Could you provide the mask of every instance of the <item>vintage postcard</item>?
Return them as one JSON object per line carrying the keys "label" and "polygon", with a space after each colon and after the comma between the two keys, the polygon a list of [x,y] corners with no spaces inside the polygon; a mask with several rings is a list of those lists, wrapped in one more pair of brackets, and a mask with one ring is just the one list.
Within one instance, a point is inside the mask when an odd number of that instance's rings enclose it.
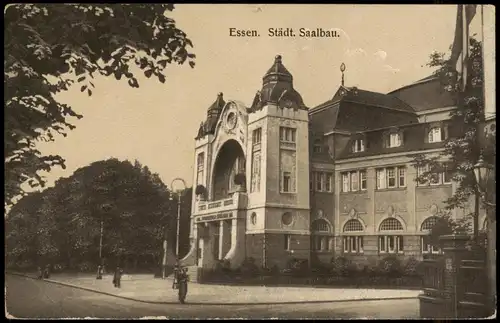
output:
{"label": "vintage postcard", "polygon": [[5,303],[7,319],[69,318],[152,319],[357,319],[447,319],[496,317],[496,187],[495,10],[493,5],[146,4],[39,4],[9,4],[4,7]]}

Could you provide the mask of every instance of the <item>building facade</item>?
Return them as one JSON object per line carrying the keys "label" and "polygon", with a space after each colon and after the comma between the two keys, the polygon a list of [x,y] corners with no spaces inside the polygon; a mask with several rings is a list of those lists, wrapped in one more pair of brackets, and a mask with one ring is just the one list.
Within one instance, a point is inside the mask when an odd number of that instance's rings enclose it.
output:
{"label": "building facade", "polygon": [[[375,261],[388,255],[419,258],[428,253],[439,252],[430,246],[427,235],[438,214],[443,211],[443,201],[453,193],[454,185],[444,163],[441,171],[424,183],[417,183],[414,178],[425,169],[417,169],[412,162],[418,154],[439,155],[445,139],[454,133],[447,121],[450,110],[454,108],[453,100],[440,90],[439,81],[430,77],[387,94],[372,92],[342,85],[328,101],[313,108],[308,108],[293,85],[293,77],[283,64],[281,56],[276,56],[274,63],[264,76],[261,90],[257,92],[250,107],[236,100],[225,100],[221,92],[207,111],[207,118],[200,126],[195,142],[194,191],[190,233],[192,247],[183,264],[211,269],[220,261],[227,261],[233,267],[238,267],[245,259],[253,258],[258,266],[284,268],[293,258],[309,262],[331,262],[332,258],[342,256],[361,262]],[[463,216],[463,211],[454,210],[454,216]]]}

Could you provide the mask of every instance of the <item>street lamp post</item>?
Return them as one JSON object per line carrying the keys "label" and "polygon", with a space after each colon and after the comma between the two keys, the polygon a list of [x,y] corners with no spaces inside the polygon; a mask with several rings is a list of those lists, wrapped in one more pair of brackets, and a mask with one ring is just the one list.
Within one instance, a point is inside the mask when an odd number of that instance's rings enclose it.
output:
{"label": "street lamp post", "polygon": [[487,262],[489,281],[488,285],[490,289],[489,294],[489,306],[491,311],[495,308],[496,302],[496,232],[495,217],[496,205],[495,201],[489,201],[490,198],[488,194],[488,185],[494,170],[493,166],[485,162],[481,154],[479,159],[474,168],[474,173],[477,184],[477,188],[480,194],[483,203],[486,207],[487,220]]}
{"label": "street lamp post", "polygon": [[492,165],[486,164],[481,154],[478,161],[474,167],[474,173],[477,183],[477,187],[482,199],[482,202],[487,206],[492,207],[496,207],[496,204],[488,201],[487,189],[489,179],[490,181],[491,172],[493,169]]}
{"label": "street lamp post", "polygon": [[[176,259],[178,262],[179,258],[179,240],[180,230],[179,232],[180,226],[180,222],[181,202],[181,191],[179,191],[177,195],[177,214],[176,241]],[[181,178],[174,178],[171,184],[171,188],[173,189],[174,182],[178,181],[182,182],[184,191],[186,188],[186,182]]]}

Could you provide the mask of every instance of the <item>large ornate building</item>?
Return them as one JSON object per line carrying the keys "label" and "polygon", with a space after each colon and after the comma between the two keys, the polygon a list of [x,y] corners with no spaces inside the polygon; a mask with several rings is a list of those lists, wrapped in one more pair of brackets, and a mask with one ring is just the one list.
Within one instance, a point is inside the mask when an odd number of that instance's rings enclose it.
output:
{"label": "large ornate building", "polygon": [[[202,268],[212,268],[218,260],[227,260],[234,268],[251,256],[259,266],[283,268],[292,258],[326,262],[339,255],[362,261],[371,261],[390,254],[416,257],[435,252],[426,239],[435,217],[443,209],[443,201],[453,193],[454,185],[444,164],[441,173],[420,184],[415,181],[418,172],[426,170],[414,168],[412,161],[417,154],[438,155],[443,148],[443,142],[452,132],[447,122],[454,101],[445,93],[441,91],[439,81],[430,77],[387,94],[372,92],[342,85],[328,101],[313,108],[306,107],[299,92],[294,88],[292,74],[284,67],[281,56],[276,56],[274,63],[263,77],[262,89],[258,91],[250,108],[238,101],[224,99],[221,92],[207,111],[207,118],[201,125],[195,140],[194,190],[191,235],[192,249],[182,262]],[[455,216],[461,216],[463,212],[454,210]]]}

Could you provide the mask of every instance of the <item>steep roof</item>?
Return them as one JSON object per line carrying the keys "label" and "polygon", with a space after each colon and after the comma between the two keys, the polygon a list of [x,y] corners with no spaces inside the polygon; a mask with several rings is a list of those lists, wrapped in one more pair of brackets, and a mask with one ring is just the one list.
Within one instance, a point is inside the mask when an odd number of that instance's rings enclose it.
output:
{"label": "steep roof", "polygon": [[440,81],[436,76],[432,75],[413,83],[387,93],[400,99],[413,107],[415,111],[420,112],[441,108],[456,106],[456,100],[452,93],[446,91]]}
{"label": "steep roof", "polygon": [[285,67],[282,62],[282,56],[277,55],[272,66],[265,74],[263,78],[263,84],[261,90],[256,93],[250,111],[255,111],[259,110],[268,103],[280,104],[281,102],[285,106],[296,108],[307,109],[300,94],[293,88],[293,78],[290,72]]}

